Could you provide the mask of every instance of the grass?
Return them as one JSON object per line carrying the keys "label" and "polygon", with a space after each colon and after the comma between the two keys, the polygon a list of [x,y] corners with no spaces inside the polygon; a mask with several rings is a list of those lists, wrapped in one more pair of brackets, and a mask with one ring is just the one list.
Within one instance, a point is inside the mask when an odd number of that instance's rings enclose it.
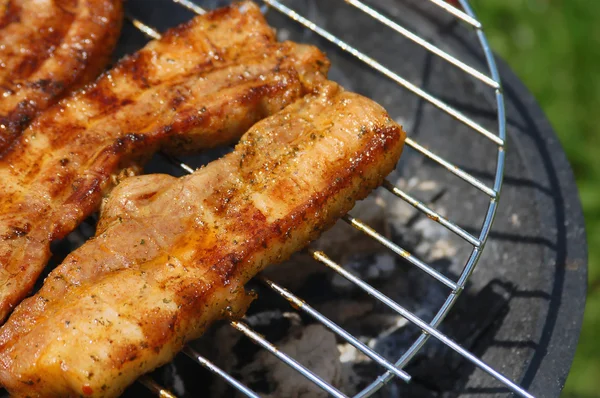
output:
{"label": "grass", "polygon": [[507,61],[536,97],[552,124],[559,137],[574,170],[585,214],[589,253],[589,290],[583,329],[575,360],[563,393],[563,397],[600,397],[600,340],[596,337],[600,329],[600,153],[600,45],[600,1],[594,0],[472,0],[472,4],[494,50]]}

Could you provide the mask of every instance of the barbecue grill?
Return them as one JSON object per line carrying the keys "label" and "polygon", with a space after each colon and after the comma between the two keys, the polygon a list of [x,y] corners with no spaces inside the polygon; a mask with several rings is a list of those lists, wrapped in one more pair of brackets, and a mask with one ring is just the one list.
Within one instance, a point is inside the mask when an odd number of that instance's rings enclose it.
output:
{"label": "barbecue grill", "polygon": [[[263,10],[281,38],[317,44],[333,60],[330,78],[381,103],[408,133],[405,153],[385,184],[343,218],[333,230],[287,264],[273,267],[255,281],[259,298],[244,319],[216,325],[200,341],[190,344],[173,362],[142,378],[125,392],[125,396],[256,396],[264,395],[385,397],[406,396],[503,396],[512,392],[519,396],[559,396],[577,343],[585,299],[587,260],[582,214],[570,168],[551,127],[529,93],[503,63],[495,60],[480,24],[466,0],[458,8],[442,0],[320,0],[262,0]],[[229,1],[209,0],[127,0],[128,23],[125,27],[114,60],[141,47],[150,38],[158,38],[163,30]],[[181,175],[227,152],[226,148],[183,159],[157,155],[145,170]],[[54,247],[55,263],[93,234],[94,218]],[[295,348],[296,356],[287,353],[301,341],[310,353]],[[221,355],[215,355],[214,345],[223,341]],[[222,356],[239,357],[234,365]],[[279,360],[266,361],[265,351]],[[292,387],[283,394],[282,383]]]}

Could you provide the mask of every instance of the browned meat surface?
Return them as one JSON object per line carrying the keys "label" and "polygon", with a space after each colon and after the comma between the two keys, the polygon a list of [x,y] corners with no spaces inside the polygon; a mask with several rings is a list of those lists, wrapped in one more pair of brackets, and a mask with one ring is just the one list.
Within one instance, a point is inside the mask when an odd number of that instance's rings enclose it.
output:
{"label": "browned meat surface", "polygon": [[51,241],[62,238],[99,207],[102,198],[118,179],[118,175],[137,173],[140,164],[161,146],[177,152],[185,152],[223,144],[238,138],[256,121],[279,110],[312,89],[312,79],[323,78],[328,66],[327,58],[315,47],[275,42],[274,33],[264,20],[257,6],[244,2],[236,7],[222,9],[197,18],[167,33],[162,40],[149,43],[145,48],[125,60],[85,89],[63,100],[37,118],[0,162],[0,321],[28,293],[49,258]]}
{"label": "browned meat surface", "polygon": [[40,291],[20,304],[0,331],[0,383],[16,396],[115,396],[139,376],[172,359],[187,341],[198,337],[211,322],[232,312],[239,315],[250,301],[244,290],[245,283],[267,265],[285,260],[294,252],[304,247],[375,188],[396,165],[403,146],[404,133],[379,105],[356,94],[345,92],[335,84],[327,83],[317,93],[306,96],[277,114],[259,122],[246,133],[233,152],[186,177],[176,178],[164,174],[128,178],[113,191],[102,213],[96,236],[74,252],[49,275]]}
{"label": "browned meat surface", "polygon": [[0,156],[21,133],[38,113],[56,102],[73,88],[93,80],[105,68],[118,37],[122,22],[122,0],[0,0]]}

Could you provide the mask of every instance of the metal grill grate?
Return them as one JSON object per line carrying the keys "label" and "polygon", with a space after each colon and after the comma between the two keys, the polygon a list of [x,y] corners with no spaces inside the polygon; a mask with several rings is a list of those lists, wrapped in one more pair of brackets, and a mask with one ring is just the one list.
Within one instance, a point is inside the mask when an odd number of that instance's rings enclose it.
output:
{"label": "metal grill grate", "polygon": [[[371,395],[392,378],[397,377],[408,382],[411,378],[403,369],[427,341],[431,335],[483,370],[520,396],[531,397],[529,393],[439,331],[438,327],[455,303],[476,265],[485,245],[495,214],[503,176],[505,157],[505,124],[504,101],[499,76],[492,53],[482,30],[482,25],[476,18],[467,0],[460,0],[461,10],[442,0],[427,0],[462,22],[469,25],[477,36],[488,65],[489,75],[477,70],[396,23],[360,0],[344,0],[350,5],[415,43],[494,90],[497,106],[497,134],[483,127],[478,123],[389,69],[279,1],[275,0],[262,0],[264,13],[271,9],[288,17],[294,22],[303,26],[419,97],[433,105],[491,141],[497,147],[497,159],[493,186],[488,186],[469,173],[429,150],[410,137],[405,140],[407,145],[489,197],[489,202],[483,223],[477,236],[466,231],[454,222],[442,216],[422,202],[388,181],[382,187],[455,234],[473,247],[457,281],[452,280],[385,237],[358,219],[348,215],[343,218],[345,222],[378,242],[448,288],[449,292],[445,301],[430,323],[424,321],[332,260],[322,251],[309,251],[314,259],[343,277],[421,329],[421,334],[407,351],[394,363],[390,362],[288,290],[263,276],[256,278],[287,300],[299,311],[305,312],[382,367],[385,371],[354,397],[366,397]],[[284,362],[331,395],[337,397],[347,396],[291,357],[281,351],[242,321],[232,321],[231,326]],[[189,346],[184,349],[185,354],[247,396],[258,397],[258,395]],[[174,397],[172,393],[160,386],[147,375],[138,380],[160,397]],[[147,36],[156,39],[162,36],[157,30],[132,16],[128,16],[131,23]],[[197,14],[206,12],[199,5],[189,0],[170,0]],[[189,174],[195,170],[178,159],[164,155],[166,159]]]}

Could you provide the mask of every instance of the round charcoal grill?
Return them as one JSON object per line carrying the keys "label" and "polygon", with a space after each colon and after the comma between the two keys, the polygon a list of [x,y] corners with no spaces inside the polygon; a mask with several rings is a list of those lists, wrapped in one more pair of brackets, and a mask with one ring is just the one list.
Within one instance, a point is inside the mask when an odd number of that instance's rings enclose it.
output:
{"label": "round charcoal grill", "polygon": [[[377,190],[306,251],[284,264],[271,267],[253,285],[259,296],[244,319],[216,325],[199,340],[190,344],[173,362],[140,379],[123,396],[207,396],[386,397],[523,396],[558,397],[570,367],[580,328],[585,300],[587,260],[583,220],[572,173],[556,137],[530,94],[503,63],[496,63],[479,23],[466,0],[454,6],[441,0],[261,0],[268,20],[277,29],[279,38],[312,43],[324,50],[332,61],[331,79],[382,104],[408,133],[405,151],[396,169]],[[209,9],[229,4],[224,0],[127,0],[129,24],[125,25],[115,59],[134,51],[166,29]],[[182,175],[228,152],[227,148],[179,160],[158,155],[145,170]],[[93,219],[54,247],[56,261],[93,234]]]}

